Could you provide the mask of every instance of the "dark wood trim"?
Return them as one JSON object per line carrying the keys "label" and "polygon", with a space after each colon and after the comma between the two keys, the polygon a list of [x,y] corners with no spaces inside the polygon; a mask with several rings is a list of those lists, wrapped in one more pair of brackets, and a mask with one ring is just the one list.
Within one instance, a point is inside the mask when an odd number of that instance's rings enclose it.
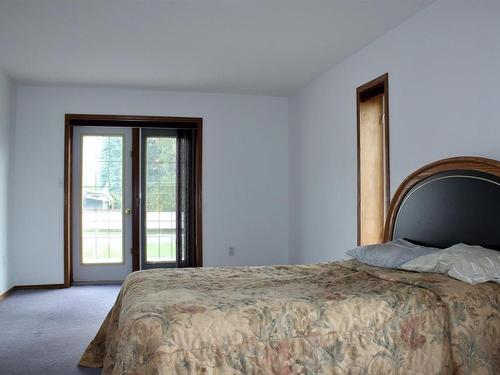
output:
{"label": "dark wood trim", "polygon": [[365,98],[365,93],[377,92],[377,95],[381,93],[381,92],[377,90],[380,86],[381,87],[387,88],[388,78],[388,73],[385,73],[380,76],[358,87],[356,90],[360,95],[360,97],[363,96],[363,101],[372,96],[366,97]]}
{"label": "dark wood trim", "polygon": [[72,280],[72,254],[71,250],[72,246],[72,237],[73,235],[71,213],[73,196],[71,187],[73,183],[72,172],[72,155],[73,133],[73,127],[69,125],[69,119],[67,115],[65,118],[64,141],[64,283],[65,287],[70,287]]}
{"label": "dark wood trim", "polygon": [[[178,182],[176,188],[176,228],[181,228],[183,223],[182,216],[182,193],[184,189],[183,184],[179,183],[181,180],[181,170],[183,169],[178,167],[176,171],[176,178]],[[177,267],[186,267],[186,260],[182,258],[182,236],[176,235],[176,251]],[[180,166],[182,162],[181,159],[181,153],[177,151],[176,160],[177,166]],[[181,149],[181,139],[178,137],[176,137],[176,149],[179,150]],[[185,228],[189,228],[189,219],[187,224],[186,222]],[[147,181],[143,180],[144,186],[146,186],[146,182]]]}
{"label": "dark wood trim", "polygon": [[[170,124],[183,123],[200,125],[202,118],[194,117],[184,117],[162,116],[154,116],[132,115],[114,115],[92,114],[67,114],[66,116],[71,120],[89,120],[94,122],[99,121],[116,121],[128,123],[128,125],[134,127],[134,123],[163,123]],[[94,124],[91,126],[99,126],[98,124]],[[123,124],[118,126],[124,126]]]}
{"label": "dark wood trim", "polygon": [[15,291],[16,287],[14,287],[16,286],[12,287],[6,291],[2,294],[0,294],[0,302],[4,300],[11,294]]}
{"label": "dark wood trim", "polygon": [[132,271],[136,271],[140,269],[140,214],[141,216],[140,207],[140,134],[140,128],[133,128],[132,131],[132,197],[133,201],[132,218]]}
{"label": "dark wood trim", "polygon": [[66,286],[63,282],[63,284],[49,284],[29,285],[18,285],[14,287],[14,290],[18,290],[35,289],[57,289],[66,288]]}
{"label": "dark wood trim", "polygon": [[[203,267],[202,231],[202,118],[194,117],[187,117],[120,115],[82,114],[65,114],[64,174],[64,286],[69,287],[72,282],[72,263],[71,259],[72,247],[72,232],[71,217],[72,197],[72,139],[74,126],[133,127],[133,151],[141,141],[134,138],[134,130],[140,128],[187,128],[196,129],[195,146],[196,150],[195,189],[196,202],[195,207],[195,267]],[[140,236],[132,236],[139,238],[132,242],[133,249],[132,256],[132,271],[139,270],[139,248]],[[136,215],[140,215],[139,210],[134,210],[132,229],[134,233],[140,233],[140,219]],[[133,158],[132,165],[133,173],[139,173],[141,163]],[[140,188],[132,186],[133,197],[137,199],[140,195]]]}
{"label": "dark wood trim", "polygon": [[422,167],[408,176],[401,184],[395,193],[390,205],[386,218],[384,230],[384,242],[391,240],[395,222],[398,211],[403,200],[407,193],[419,182],[435,174],[446,171],[455,170],[472,170],[491,174],[500,177],[500,161],[479,157],[462,156],[444,159],[437,161]]}
{"label": "dark wood trim", "polygon": [[202,158],[203,144],[203,131],[202,120],[200,119],[198,130],[195,137],[195,193],[194,191],[195,199],[195,257],[194,261],[195,267],[203,267],[203,255],[202,248],[203,250],[202,225],[203,225],[202,218],[203,218],[202,211],[202,174],[203,168],[202,164],[203,162]]}
{"label": "dark wood trim", "polygon": [[123,115],[77,114],[69,114],[69,125],[76,126],[95,126],[118,127],[156,128],[191,128],[198,129],[202,119],[202,118],[158,116],[134,116]]}
{"label": "dark wood trim", "polygon": [[360,103],[369,98],[383,93],[385,97],[384,114],[385,120],[384,125],[385,161],[385,193],[384,204],[386,215],[388,211],[390,202],[390,169],[389,124],[389,77],[387,72],[371,81],[360,86],[356,90],[357,133],[357,244],[360,245],[361,235],[361,224],[360,220],[361,216],[360,199]]}
{"label": "dark wood trim", "polygon": [[64,283],[62,284],[51,284],[29,285],[20,285],[14,286],[7,290],[7,291],[0,295],[0,302],[4,300],[10,295],[14,292],[18,290],[32,290],[38,289],[36,290],[45,289],[58,289],[67,288],[66,284]]}

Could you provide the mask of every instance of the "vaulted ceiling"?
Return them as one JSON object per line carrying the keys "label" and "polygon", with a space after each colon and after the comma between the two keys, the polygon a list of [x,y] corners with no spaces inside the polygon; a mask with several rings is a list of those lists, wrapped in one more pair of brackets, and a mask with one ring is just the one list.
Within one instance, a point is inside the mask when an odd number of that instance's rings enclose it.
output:
{"label": "vaulted ceiling", "polygon": [[0,0],[0,68],[17,82],[33,84],[74,85],[141,88],[287,96],[329,68],[357,51],[428,5],[433,0]]}

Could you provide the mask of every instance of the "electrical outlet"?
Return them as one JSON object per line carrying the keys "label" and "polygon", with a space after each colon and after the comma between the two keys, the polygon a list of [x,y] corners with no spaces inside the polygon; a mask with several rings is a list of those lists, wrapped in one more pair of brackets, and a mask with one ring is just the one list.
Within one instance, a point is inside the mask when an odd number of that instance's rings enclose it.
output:
{"label": "electrical outlet", "polygon": [[235,254],[235,247],[233,246],[229,246],[228,249],[228,255],[230,256],[234,256]]}

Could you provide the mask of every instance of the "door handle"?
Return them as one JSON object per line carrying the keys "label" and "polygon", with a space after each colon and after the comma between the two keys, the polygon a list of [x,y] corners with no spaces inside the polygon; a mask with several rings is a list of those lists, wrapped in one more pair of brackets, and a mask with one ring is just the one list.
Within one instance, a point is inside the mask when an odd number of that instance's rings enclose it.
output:
{"label": "door handle", "polygon": [[132,213],[132,209],[130,208],[126,208],[124,211],[124,212],[126,215],[130,215]]}

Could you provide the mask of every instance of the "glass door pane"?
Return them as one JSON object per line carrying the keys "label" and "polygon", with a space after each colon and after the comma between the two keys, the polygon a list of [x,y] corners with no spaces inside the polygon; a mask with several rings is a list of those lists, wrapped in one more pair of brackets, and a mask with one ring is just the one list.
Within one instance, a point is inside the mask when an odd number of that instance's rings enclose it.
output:
{"label": "glass door pane", "polygon": [[143,239],[143,267],[156,266],[160,263],[169,263],[174,267],[176,263],[176,250],[177,238],[176,231],[177,191],[177,140],[175,136],[153,135],[146,134],[143,143],[144,151],[143,169],[144,173],[143,199],[145,203],[144,222],[145,239]]}
{"label": "glass door pane", "polygon": [[123,135],[82,135],[81,146],[81,194],[80,198],[81,238],[81,264],[120,264],[124,262],[123,206]]}

